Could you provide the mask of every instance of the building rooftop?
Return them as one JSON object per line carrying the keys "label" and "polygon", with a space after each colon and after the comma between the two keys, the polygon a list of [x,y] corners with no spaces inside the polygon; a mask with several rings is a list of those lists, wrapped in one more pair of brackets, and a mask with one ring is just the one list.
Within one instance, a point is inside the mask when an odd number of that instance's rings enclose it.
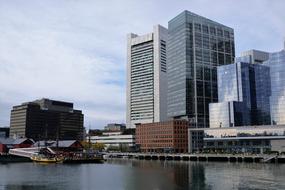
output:
{"label": "building rooftop", "polygon": [[11,138],[0,138],[0,144],[4,144],[15,145],[20,144],[27,140],[29,140],[33,142],[33,140],[26,138],[21,138],[17,139]]}
{"label": "building rooftop", "polygon": [[209,23],[214,23],[212,24],[221,25],[219,26],[227,28],[233,31],[233,28],[229,27],[217,22],[207,18],[194,13],[187,10],[184,10],[184,11],[169,21],[169,23],[174,22],[184,16],[187,20],[187,15],[191,16],[192,18],[196,18],[198,21],[199,19]]}

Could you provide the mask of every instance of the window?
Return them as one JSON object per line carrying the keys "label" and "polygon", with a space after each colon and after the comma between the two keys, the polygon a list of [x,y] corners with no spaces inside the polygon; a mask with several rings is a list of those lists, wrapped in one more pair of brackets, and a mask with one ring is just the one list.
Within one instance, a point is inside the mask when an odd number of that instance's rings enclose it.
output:
{"label": "window", "polygon": [[210,68],[205,67],[204,70],[204,80],[210,81],[211,79],[211,73],[209,72],[211,72]]}
{"label": "window", "polygon": [[209,34],[207,33],[209,33],[208,26],[204,25],[202,27],[203,33]]}
{"label": "window", "polygon": [[201,32],[201,24],[195,23],[195,32]]}
{"label": "window", "polygon": [[197,65],[196,68],[196,78],[199,80],[203,80],[203,67],[199,65]]}
{"label": "window", "polygon": [[215,27],[210,27],[210,34],[212,35],[216,35],[216,31]]}
{"label": "window", "polygon": [[220,65],[224,65],[224,54],[223,53],[219,53],[218,56],[218,64]]}
{"label": "window", "polygon": [[213,66],[217,66],[218,61],[217,60],[217,53],[212,51],[211,54],[211,61],[213,65]]}
{"label": "window", "polygon": [[223,37],[223,33],[222,29],[218,28],[217,30],[217,34],[219,37]]}

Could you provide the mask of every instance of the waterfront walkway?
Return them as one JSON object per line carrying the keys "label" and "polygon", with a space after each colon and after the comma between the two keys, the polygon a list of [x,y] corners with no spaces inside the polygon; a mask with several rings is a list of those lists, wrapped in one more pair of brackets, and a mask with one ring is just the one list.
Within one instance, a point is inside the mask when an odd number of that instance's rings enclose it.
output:
{"label": "waterfront walkway", "polygon": [[131,158],[145,160],[170,160],[201,161],[212,161],[245,162],[285,162],[285,155],[259,154],[169,154],[149,153],[105,153],[105,157],[106,159],[113,158]]}

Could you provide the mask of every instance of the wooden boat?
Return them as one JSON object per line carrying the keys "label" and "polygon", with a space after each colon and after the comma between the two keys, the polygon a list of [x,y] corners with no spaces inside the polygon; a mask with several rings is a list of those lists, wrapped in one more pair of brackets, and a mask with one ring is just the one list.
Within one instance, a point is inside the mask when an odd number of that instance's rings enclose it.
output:
{"label": "wooden boat", "polygon": [[48,163],[62,163],[64,159],[63,158],[51,157],[51,158],[43,156],[44,155],[34,155],[36,156],[32,156],[31,159],[31,160],[35,162]]}

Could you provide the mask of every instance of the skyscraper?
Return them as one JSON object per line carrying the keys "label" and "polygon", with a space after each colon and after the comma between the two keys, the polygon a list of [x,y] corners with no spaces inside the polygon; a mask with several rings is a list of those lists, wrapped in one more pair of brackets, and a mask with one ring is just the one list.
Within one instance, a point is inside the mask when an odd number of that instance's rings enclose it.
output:
{"label": "skyscraper", "polygon": [[218,102],[217,83],[217,66],[232,63],[234,60],[235,53],[234,38],[234,30],[231,28],[223,25],[216,22],[195,14],[188,11],[184,11],[168,22],[168,28],[167,61],[168,83],[167,112],[169,118],[184,118],[189,120],[192,127],[209,127],[209,102]]}
{"label": "skyscraper", "polygon": [[271,87],[271,95],[270,99],[271,113],[271,124],[276,125],[285,124],[285,41],[284,44],[284,49],[279,52],[271,53],[270,52],[269,59],[263,63],[265,65],[270,67]]}
{"label": "skyscraper", "polygon": [[151,33],[140,36],[132,33],[128,35],[127,56],[127,101],[126,124],[128,128],[134,128],[136,123],[148,123],[164,121],[166,118],[167,90],[166,56],[167,34],[167,29],[159,25],[153,26],[153,32]]}

